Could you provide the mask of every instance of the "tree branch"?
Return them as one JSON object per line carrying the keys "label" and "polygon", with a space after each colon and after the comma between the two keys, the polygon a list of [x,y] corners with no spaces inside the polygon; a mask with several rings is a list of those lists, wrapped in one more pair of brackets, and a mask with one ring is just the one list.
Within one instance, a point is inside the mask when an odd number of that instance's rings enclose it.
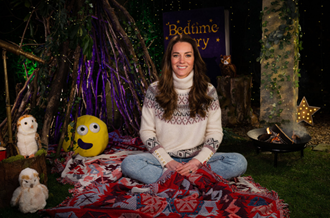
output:
{"label": "tree branch", "polygon": [[56,153],[56,156],[59,156],[64,140],[67,131],[67,127],[69,122],[70,114],[73,103],[76,87],[77,81],[79,58],[80,60],[80,46],[77,46],[74,53],[74,63],[72,75],[72,82],[70,94],[69,101],[66,108],[66,112],[64,122],[62,126],[62,130],[58,145]]}
{"label": "tree branch", "polygon": [[35,11],[35,8],[31,13],[31,15],[30,15],[24,30],[23,33],[21,41],[19,45],[20,49],[22,46],[22,45],[26,31],[32,16]]}
{"label": "tree branch", "polygon": [[152,73],[155,79],[155,80],[159,80],[156,68],[153,62],[150,57],[149,53],[142,36],[139,30],[136,26],[136,24],[134,18],[130,15],[128,11],[115,0],[109,0],[114,3],[116,7],[120,9],[132,24],[139,40],[143,50],[144,56],[146,60],[146,63],[151,65]]}

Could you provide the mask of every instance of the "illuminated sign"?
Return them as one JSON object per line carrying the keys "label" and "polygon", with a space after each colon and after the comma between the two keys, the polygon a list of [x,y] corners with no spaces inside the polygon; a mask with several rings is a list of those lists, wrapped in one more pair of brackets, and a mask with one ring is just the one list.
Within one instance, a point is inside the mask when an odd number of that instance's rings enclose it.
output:
{"label": "illuminated sign", "polygon": [[163,22],[164,44],[165,48],[166,48],[170,39],[174,36],[180,34],[186,34],[190,36],[195,40],[197,44],[202,57],[205,58],[210,58],[219,57],[226,54],[225,23],[225,15],[224,10],[221,6],[220,8],[211,8],[183,11],[167,12],[163,13]]}

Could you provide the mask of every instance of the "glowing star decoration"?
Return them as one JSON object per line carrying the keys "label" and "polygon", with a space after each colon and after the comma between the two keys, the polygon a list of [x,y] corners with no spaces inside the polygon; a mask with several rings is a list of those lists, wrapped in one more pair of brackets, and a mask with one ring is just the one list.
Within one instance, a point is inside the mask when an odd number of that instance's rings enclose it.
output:
{"label": "glowing star decoration", "polygon": [[301,100],[299,107],[298,105],[297,118],[297,123],[304,121],[309,124],[312,125],[313,125],[313,119],[312,115],[320,109],[320,107],[309,106],[309,105],[305,97],[303,97],[302,102]]}

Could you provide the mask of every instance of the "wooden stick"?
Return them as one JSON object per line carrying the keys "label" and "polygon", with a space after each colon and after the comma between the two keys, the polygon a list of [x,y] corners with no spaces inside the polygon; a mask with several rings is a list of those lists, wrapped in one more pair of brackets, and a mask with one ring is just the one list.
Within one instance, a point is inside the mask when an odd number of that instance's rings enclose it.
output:
{"label": "wooden stick", "polygon": [[132,57],[137,73],[139,73],[143,84],[145,88],[144,92],[145,91],[147,90],[148,86],[149,85],[144,77],[143,72],[139,63],[138,59],[131,42],[127,35],[127,34],[122,27],[115,13],[114,8],[112,8],[107,0],[103,0],[103,4],[108,13],[107,13],[110,19],[111,20],[116,32],[118,32],[122,37],[126,45],[129,52]]}
{"label": "wooden stick", "polygon": [[[74,143],[75,136],[77,124],[78,114],[79,108],[79,104],[77,104],[75,109],[75,113],[73,129],[74,131],[72,132],[71,139],[70,148],[73,148],[74,147],[73,143]],[[78,91],[78,95],[77,95],[78,97],[81,96],[82,92],[82,86],[83,78],[82,80],[83,76],[83,72],[85,72],[84,66],[86,65],[82,64],[82,68],[81,71],[79,87]],[[84,63],[86,60],[86,56],[84,56]]]}
{"label": "wooden stick", "polygon": [[[29,82],[32,78],[36,70],[35,70],[26,81],[23,87],[19,93],[18,93],[15,103],[14,103],[12,108],[11,111],[11,115],[15,114],[14,113],[15,108],[19,105],[21,105],[21,101],[20,101],[22,93],[24,92]],[[7,118],[5,118],[0,125],[0,129],[1,128],[6,124],[7,120]]]}
{"label": "wooden stick", "polygon": [[[137,38],[139,39],[144,55],[146,63],[150,65],[151,67],[152,75],[154,76],[155,80],[159,80],[156,68],[153,62],[150,57],[149,53],[142,36],[138,28],[137,27],[134,19],[129,13],[126,9],[126,8],[121,5],[115,0],[111,0],[111,2],[113,2],[116,7],[120,9],[132,24],[134,29],[136,32]],[[148,86],[147,84],[146,88]]]}
{"label": "wooden stick", "polygon": [[2,54],[4,65],[5,86],[6,92],[6,109],[8,124],[8,141],[6,145],[6,156],[8,157],[17,155],[19,152],[17,147],[13,142],[12,132],[11,123],[11,109],[10,104],[9,87],[7,71],[7,64],[6,60],[7,58],[5,49],[3,49]]}
{"label": "wooden stick", "polygon": [[9,87],[7,71],[7,65],[6,58],[7,60],[6,51],[7,50],[3,49],[2,54],[3,61],[4,65],[4,71],[5,81],[6,99],[6,109],[8,124],[8,143],[13,143],[12,135],[11,124],[11,108],[10,104]]}
{"label": "wooden stick", "polygon": [[39,69],[36,69],[35,72],[35,76],[33,80],[33,84],[34,90],[32,98],[31,109],[35,107],[36,105],[36,101],[38,89],[38,81]]}
{"label": "wooden stick", "polygon": [[67,130],[67,128],[69,121],[70,116],[71,108],[73,104],[76,87],[77,81],[79,58],[80,60],[80,50],[82,49],[78,45],[74,53],[74,59],[75,57],[72,75],[72,82],[70,95],[66,110],[65,118],[64,122],[62,126],[62,130],[58,145],[56,153],[56,157],[58,157],[60,153],[65,137]]}
{"label": "wooden stick", "polygon": [[31,13],[31,15],[30,15],[25,28],[23,32],[22,38],[20,43],[19,46],[21,49],[24,38],[27,28],[32,16],[35,11],[35,8]]}
{"label": "wooden stick", "polygon": [[29,59],[42,63],[44,63],[46,62],[42,59],[30,53],[26,52],[19,47],[15,45],[10,44],[0,39],[0,47],[2,47],[4,49],[17,55],[22,55],[28,58]]}

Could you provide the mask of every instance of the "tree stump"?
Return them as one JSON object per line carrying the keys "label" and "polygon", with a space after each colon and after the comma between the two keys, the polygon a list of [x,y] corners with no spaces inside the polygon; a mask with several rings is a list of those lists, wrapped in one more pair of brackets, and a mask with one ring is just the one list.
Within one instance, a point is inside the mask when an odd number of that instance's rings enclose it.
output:
{"label": "tree stump", "polygon": [[219,97],[220,106],[222,111],[222,124],[224,127],[228,126],[232,126],[245,123],[250,123],[252,114],[251,105],[251,95],[252,77],[248,76],[242,76],[234,78],[219,76],[217,82],[217,90]]}
{"label": "tree stump", "polygon": [[[265,13],[262,17],[262,24],[268,24],[262,27],[262,39],[265,39],[274,32],[278,31],[280,26],[284,26],[289,30],[283,36],[284,38],[274,44],[270,43],[269,46],[271,46],[266,53],[271,51],[272,58],[261,60],[261,77],[260,98],[260,122],[264,126],[268,126],[269,124],[286,122],[295,123],[297,119],[297,107],[298,91],[299,91],[297,83],[299,79],[299,42],[299,21],[298,16],[291,17],[296,10],[298,15],[298,9],[287,8],[290,13],[290,20],[292,21],[292,25],[288,25],[287,20],[281,18],[283,12],[277,9],[285,6],[287,1],[278,1],[278,4],[273,5],[273,1],[263,0],[262,3],[262,8],[268,8],[269,11],[275,11],[270,14]],[[295,5],[294,1],[290,2]]]}
{"label": "tree stump", "polygon": [[20,172],[24,169],[28,167],[36,170],[39,174],[40,179],[40,183],[47,185],[47,181],[48,179],[47,174],[47,170],[45,154],[31,158],[16,161],[9,163],[0,162],[0,185],[1,183],[0,190],[0,208],[10,207],[10,203],[12,195],[16,188],[20,186],[18,179]]}

